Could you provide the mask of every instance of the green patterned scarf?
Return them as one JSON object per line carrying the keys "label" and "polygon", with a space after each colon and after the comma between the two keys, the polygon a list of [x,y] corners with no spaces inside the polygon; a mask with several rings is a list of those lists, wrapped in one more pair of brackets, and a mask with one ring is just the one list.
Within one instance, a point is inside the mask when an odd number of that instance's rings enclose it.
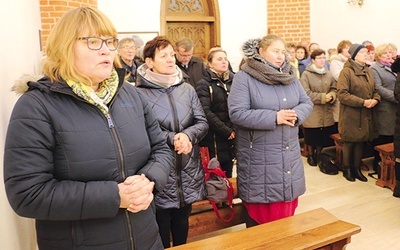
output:
{"label": "green patterned scarf", "polygon": [[109,111],[108,106],[107,106],[112,99],[115,94],[117,90],[119,81],[117,72],[113,69],[111,76],[107,79],[101,82],[97,91],[95,91],[90,87],[80,82],[76,82],[71,80],[66,81],[71,88],[74,93],[85,100],[89,103],[95,106],[101,110],[101,112],[107,115]]}

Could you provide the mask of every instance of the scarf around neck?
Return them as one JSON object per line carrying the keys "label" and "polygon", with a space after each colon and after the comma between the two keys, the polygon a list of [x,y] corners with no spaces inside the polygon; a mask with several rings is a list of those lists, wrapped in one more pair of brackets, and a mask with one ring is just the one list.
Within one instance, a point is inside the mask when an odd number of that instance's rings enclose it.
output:
{"label": "scarf around neck", "polygon": [[67,85],[71,88],[74,93],[89,103],[95,106],[100,109],[103,114],[108,115],[109,111],[108,105],[116,93],[117,92],[119,80],[118,75],[115,69],[113,69],[110,77],[100,83],[97,91],[94,91],[91,87],[84,84],[80,82],[76,82],[71,80],[66,80]]}
{"label": "scarf around neck", "polygon": [[147,68],[145,72],[146,76],[146,78],[150,80],[152,82],[164,88],[167,88],[180,81],[180,79],[179,75],[180,71],[178,70],[176,70],[174,74],[169,75],[163,74],[159,74],[154,72],[149,68]]}
{"label": "scarf around neck", "polygon": [[319,74],[324,74],[325,72],[325,67],[321,68],[318,68],[314,65],[316,64],[312,64],[311,66],[315,72],[317,72]]}
{"label": "scarf around neck", "polygon": [[242,70],[250,75],[256,79],[266,84],[273,85],[281,85],[279,84],[287,85],[293,83],[296,79],[295,68],[291,64],[286,61],[284,63],[281,67],[277,67],[273,65],[268,62],[262,62],[254,58],[248,58],[246,63],[242,66]]}

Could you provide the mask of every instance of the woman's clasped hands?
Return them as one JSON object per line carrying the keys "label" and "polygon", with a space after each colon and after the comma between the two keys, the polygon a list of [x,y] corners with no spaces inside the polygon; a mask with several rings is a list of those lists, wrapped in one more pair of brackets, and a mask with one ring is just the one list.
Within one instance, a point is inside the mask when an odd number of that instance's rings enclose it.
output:
{"label": "woman's clasped hands", "polygon": [[130,176],[122,183],[118,184],[120,199],[121,199],[120,204],[120,208],[126,208],[130,212],[135,213],[147,209],[151,203],[154,197],[153,192],[154,187],[155,183],[151,181],[143,174],[137,175]]}
{"label": "woman's clasped hands", "polygon": [[288,125],[293,127],[295,124],[297,120],[297,115],[295,111],[293,110],[289,110],[283,109],[277,112],[277,123],[278,125],[283,124]]}
{"label": "woman's clasped hands", "polygon": [[177,150],[177,154],[189,154],[192,150],[192,144],[188,136],[184,133],[177,133],[174,137],[174,148],[176,152]]}

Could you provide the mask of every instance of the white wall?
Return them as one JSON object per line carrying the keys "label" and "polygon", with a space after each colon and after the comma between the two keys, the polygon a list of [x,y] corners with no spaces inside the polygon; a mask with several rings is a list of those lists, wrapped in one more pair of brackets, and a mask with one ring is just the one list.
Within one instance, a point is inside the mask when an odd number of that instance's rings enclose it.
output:
{"label": "white wall", "polygon": [[[219,0],[219,5],[221,21],[221,46],[227,51],[229,60],[236,71],[242,58],[242,54],[240,49],[243,42],[251,38],[263,37],[267,32],[267,16],[266,12],[267,1],[253,0],[246,0],[245,2],[240,0]],[[160,32],[160,14],[161,0],[116,0],[112,1],[104,0],[98,0],[98,8],[110,18],[119,32],[134,32],[153,31]]]}
{"label": "white wall", "polygon": [[310,0],[311,15],[311,42],[316,42],[325,50],[332,47],[336,48],[338,43],[342,40],[349,40],[353,43],[361,43],[366,40],[370,40],[376,46],[383,43],[393,43],[397,46],[400,54],[400,34],[398,31],[398,11],[400,8],[400,0],[364,0],[364,4],[361,7],[357,5],[351,6],[346,2],[349,0]]}
{"label": "white wall", "polygon": [[[2,91],[0,101],[0,180],[3,180],[3,158],[5,135],[10,114],[17,97],[10,89],[14,81],[23,73],[30,74],[38,74],[39,62],[41,55],[39,45],[39,34],[40,24],[39,1],[23,0],[18,1],[9,1],[0,8],[0,29],[2,32],[2,38],[0,41],[0,57],[2,61],[0,69]],[[21,218],[14,213],[10,207],[6,197],[3,184],[0,184],[0,240],[2,249],[25,250],[36,249],[36,245],[33,220]]]}

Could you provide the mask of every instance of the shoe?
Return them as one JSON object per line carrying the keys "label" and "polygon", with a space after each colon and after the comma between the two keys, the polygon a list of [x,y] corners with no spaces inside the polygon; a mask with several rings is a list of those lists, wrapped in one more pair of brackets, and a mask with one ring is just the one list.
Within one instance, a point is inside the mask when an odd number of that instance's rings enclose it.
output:
{"label": "shoe", "polygon": [[347,169],[343,169],[343,175],[345,178],[347,180],[351,182],[354,182],[355,180],[355,179],[352,174],[350,169],[348,167]]}
{"label": "shoe", "polygon": [[354,177],[359,180],[363,182],[367,182],[368,180],[362,173],[359,168],[355,169],[354,168],[353,175]]}
{"label": "shoe", "polygon": [[313,156],[309,155],[308,157],[307,155],[307,163],[311,166],[317,166],[316,160],[315,160]]}
{"label": "shoe", "polygon": [[393,196],[399,198],[400,198],[400,180],[396,180],[396,184],[395,188],[393,192]]}

